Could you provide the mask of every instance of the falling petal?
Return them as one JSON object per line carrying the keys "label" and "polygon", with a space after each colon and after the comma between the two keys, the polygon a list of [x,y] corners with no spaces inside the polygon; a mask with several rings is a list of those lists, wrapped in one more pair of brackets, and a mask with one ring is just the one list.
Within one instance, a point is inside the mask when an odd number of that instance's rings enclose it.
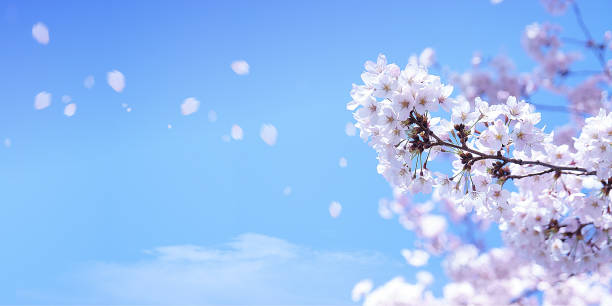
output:
{"label": "falling petal", "polygon": [[84,80],[83,84],[85,88],[90,89],[94,86],[95,80],[93,75],[88,75]]}
{"label": "falling petal", "polygon": [[208,118],[209,122],[213,123],[217,121],[217,114],[214,110],[210,110],[208,113]]}
{"label": "falling petal", "polygon": [[336,201],[332,201],[329,207],[329,212],[332,218],[336,218],[340,215],[342,208],[342,207],[340,203]]}
{"label": "falling petal", "polygon": [[168,124],[167,127],[168,129],[172,129],[172,125],[170,124]]}
{"label": "falling petal", "polygon": [[12,142],[10,138],[5,138],[4,141],[4,145],[6,148],[10,148],[12,144]]}
{"label": "falling petal", "polygon": [[32,31],[32,35],[35,40],[39,43],[45,45],[49,44],[49,33],[48,29],[44,23],[38,22],[33,26]]}
{"label": "falling petal", "polygon": [[64,109],[64,115],[70,117],[74,115],[77,107],[75,103],[71,103],[67,105],[66,105]]}
{"label": "falling petal", "polygon": [[341,157],[339,161],[339,165],[342,169],[343,168],[347,167],[347,159],[345,157]]}
{"label": "falling petal", "polygon": [[241,127],[237,125],[233,125],[231,129],[231,137],[235,140],[242,140],[243,138],[243,131]]}
{"label": "falling petal", "polygon": [[230,142],[231,138],[229,135],[224,135],[221,137],[222,141],[226,142]]}
{"label": "falling petal", "polygon": [[117,92],[121,92],[124,90],[125,86],[125,78],[123,74],[119,71],[117,69],[107,73],[107,81],[110,87]]}
{"label": "falling petal", "polygon": [[182,115],[189,115],[194,113],[198,110],[200,103],[199,101],[192,97],[185,99],[181,105],[181,111]]}
{"label": "falling petal", "polygon": [[270,146],[274,146],[276,144],[277,138],[278,132],[277,134],[277,130],[274,125],[268,124],[263,124],[260,131],[260,136],[263,141]]}
{"label": "falling petal", "polygon": [[61,99],[61,100],[63,103],[67,103],[71,102],[71,97],[68,95],[63,95]]}
{"label": "falling petal", "polygon": [[245,75],[249,73],[249,65],[246,61],[242,60],[238,60],[240,61],[236,61],[232,62],[231,67],[231,68],[236,74],[241,75]]}
{"label": "falling petal", "polygon": [[289,186],[288,186],[283,189],[283,193],[285,196],[289,196],[292,192],[292,188]]}
{"label": "falling petal", "polygon": [[47,92],[43,91],[36,95],[35,99],[34,108],[37,110],[41,110],[50,106],[51,102],[51,94]]}

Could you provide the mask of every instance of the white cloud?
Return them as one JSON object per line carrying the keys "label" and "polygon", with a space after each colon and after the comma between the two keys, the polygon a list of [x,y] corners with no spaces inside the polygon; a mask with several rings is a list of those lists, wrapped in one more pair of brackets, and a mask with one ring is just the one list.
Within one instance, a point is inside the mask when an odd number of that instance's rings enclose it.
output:
{"label": "white cloud", "polygon": [[336,218],[339,216],[342,210],[342,207],[340,203],[336,201],[334,201],[330,204],[329,208],[329,212],[331,216],[331,217]]}
{"label": "white cloud", "polygon": [[189,115],[195,113],[199,108],[200,102],[191,96],[190,98],[185,99],[181,105],[181,111],[182,115]]}
{"label": "white cloud", "polygon": [[231,129],[231,135],[232,139],[237,140],[242,140],[243,138],[243,131],[241,127],[237,125],[233,125]]}
{"label": "white cloud", "polygon": [[41,22],[37,22],[32,28],[32,35],[35,40],[39,43],[45,45],[49,44],[49,32],[47,26]]}
{"label": "white cloud", "polygon": [[107,73],[107,81],[110,87],[117,92],[121,92],[124,90],[125,86],[125,78],[123,74],[119,71],[118,70],[114,70],[112,71]]}
{"label": "white cloud", "polygon": [[365,275],[378,275],[385,267],[387,273],[395,273],[396,263],[375,252],[344,252],[317,250],[291,243],[285,240],[260,234],[246,233],[239,236],[232,241],[215,247],[206,247],[194,245],[176,245],[157,247],[145,252],[146,258],[132,262],[124,263],[101,262],[89,264],[67,275],[68,281],[57,292],[37,294],[46,297],[45,303],[64,304],[68,301],[72,304],[200,304],[241,304],[245,305],[280,304],[322,304],[329,305],[350,304],[352,286]]}
{"label": "white cloud", "polygon": [[94,76],[92,75],[88,75],[84,80],[83,84],[85,88],[90,89],[94,86],[95,82]]}
{"label": "white cloud", "polygon": [[270,146],[274,146],[276,143],[278,134],[277,130],[274,125],[268,124],[263,124],[260,131],[260,136],[263,141]]}
{"label": "white cloud", "polygon": [[74,115],[76,111],[77,107],[75,103],[69,103],[71,104],[66,105],[64,109],[64,115],[70,117]]}
{"label": "white cloud", "polygon": [[51,102],[51,94],[47,92],[43,91],[36,95],[34,104],[34,108],[37,110],[41,110],[50,106]]}
{"label": "white cloud", "polygon": [[236,61],[232,62],[231,67],[231,68],[236,74],[241,75],[245,75],[249,73],[249,65],[246,61],[242,60],[238,60],[240,61]]}

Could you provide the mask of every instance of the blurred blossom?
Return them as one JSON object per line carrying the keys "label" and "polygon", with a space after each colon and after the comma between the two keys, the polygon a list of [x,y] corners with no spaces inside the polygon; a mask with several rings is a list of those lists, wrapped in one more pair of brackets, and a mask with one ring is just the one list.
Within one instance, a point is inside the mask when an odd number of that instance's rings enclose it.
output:
{"label": "blurred blossom", "polygon": [[358,302],[363,298],[372,290],[373,286],[373,282],[369,279],[364,279],[357,283],[353,288],[351,294],[351,298],[353,302]]}
{"label": "blurred blossom", "polygon": [[123,74],[119,71],[117,69],[107,73],[107,81],[110,87],[117,92],[121,92],[124,90],[125,86],[125,78]]}
{"label": "blurred blossom", "polygon": [[4,146],[7,148],[10,148],[12,143],[12,142],[10,138],[5,138],[3,144],[4,142]]}
{"label": "blurred blossom", "polygon": [[418,271],[416,275],[417,281],[420,285],[421,284],[425,286],[428,286],[433,283],[434,279],[433,275],[429,272],[425,271]]}
{"label": "blurred blossom", "polygon": [[411,266],[419,267],[427,264],[427,263],[429,259],[429,255],[430,254],[425,251],[421,250],[416,250],[412,251],[405,249],[404,248],[401,252],[402,256],[404,257],[408,264],[413,265]]}
{"label": "blurred blossom", "polygon": [[64,103],[68,103],[72,101],[70,100],[72,100],[70,96],[66,95],[63,95],[61,99],[61,101]]}
{"label": "blurred blossom", "polygon": [[260,136],[263,141],[270,146],[274,146],[276,144],[277,138],[278,132],[277,134],[277,129],[271,124],[263,124],[261,127],[260,132]]}
{"label": "blurred blossom", "polygon": [[185,99],[181,105],[181,111],[182,115],[189,115],[194,113],[198,110],[200,103],[199,101],[192,97]]}
{"label": "blurred blossom", "polygon": [[230,142],[231,138],[229,135],[223,135],[221,138],[223,142]]}
{"label": "blurred blossom", "polygon": [[435,62],[435,50],[431,48],[428,47],[423,50],[419,56],[418,60],[420,65],[425,67],[429,67],[433,65]]}
{"label": "blurred blossom", "polygon": [[431,238],[436,236],[445,231],[447,226],[446,220],[443,216],[437,215],[425,215],[419,219],[420,225],[421,230],[422,228],[422,235],[427,238]]}
{"label": "blurred blossom", "polygon": [[243,138],[243,131],[241,127],[237,125],[233,125],[231,128],[231,135],[232,139],[237,140],[242,140]]}
{"label": "blurred blossom", "polygon": [[51,94],[47,92],[43,91],[36,95],[34,104],[34,108],[37,110],[41,110],[50,106],[51,102]]}
{"label": "blurred blossom", "polygon": [[542,4],[549,13],[553,15],[560,15],[564,14],[567,9],[568,5],[570,5],[573,0],[540,0]]}
{"label": "blurred blossom", "polygon": [[379,204],[378,211],[380,216],[385,219],[391,219],[393,216],[393,212],[390,208],[390,204],[388,200],[383,198],[379,200]]}
{"label": "blurred blossom", "polygon": [[41,22],[37,22],[32,28],[32,35],[35,40],[39,43],[45,45],[49,44],[49,32],[47,26]]}
{"label": "blurred blossom", "polygon": [[231,68],[236,74],[241,75],[245,75],[249,73],[249,65],[246,61],[242,60],[238,60],[240,61],[236,61],[232,62],[231,67]]}
{"label": "blurred blossom", "polygon": [[345,131],[346,135],[351,136],[355,136],[356,134],[356,128],[354,124],[355,123],[349,122],[345,125]]}

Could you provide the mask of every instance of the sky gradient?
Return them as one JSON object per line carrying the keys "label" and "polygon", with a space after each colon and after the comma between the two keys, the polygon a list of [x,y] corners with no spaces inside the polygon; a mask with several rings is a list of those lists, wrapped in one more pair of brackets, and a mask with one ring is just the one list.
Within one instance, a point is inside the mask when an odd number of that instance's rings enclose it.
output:
{"label": "sky gradient", "polygon": [[[374,60],[380,52],[403,67],[411,54],[433,47],[441,64],[459,72],[469,68],[473,51],[490,57],[501,53],[514,59],[518,71],[530,71],[534,64],[521,49],[520,36],[525,26],[536,21],[552,21],[563,25],[568,36],[582,37],[571,14],[559,17],[549,16],[537,1],[507,1],[495,6],[488,1],[390,1],[383,5],[364,1],[147,1],[8,1],[0,2],[0,68],[0,140],[10,139],[10,147],[0,147],[1,232],[4,251],[0,253],[0,304],[209,303],[351,304],[349,291],[357,281],[369,277],[378,285],[400,274],[411,281],[417,269],[404,263],[399,250],[413,247],[414,234],[403,230],[396,220],[383,220],[377,213],[378,199],[392,196],[388,184],[376,171],[376,154],[357,137],[348,137],[343,129],[352,116],[345,108],[352,82],[358,83],[365,60]],[[581,1],[582,11],[594,35],[603,35],[612,6],[611,2]],[[126,88],[118,94],[105,82],[108,71],[119,70],[125,75]],[[48,26],[51,41],[45,46],[32,39],[32,26],[40,21]],[[262,124],[273,124],[278,130],[277,145],[269,146],[258,137]],[[199,112],[183,117],[179,106],[189,96],[201,101]],[[440,294],[445,278],[435,257],[428,263],[436,277],[433,291]],[[50,108],[34,110],[34,97],[43,90],[53,94]],[[568,114],[543,112],[543,119],[549,127],[565,123]],[[74,117],[64,116],[61,97],[68,94],[78,106]],[[229,66],[234,60],[246,60],[251,67],[248,75],[236,75]],[[243,141],[222,141],[235,123],[244,129]],[[342,213],[334,220],[327,209],[333,200],[342,204]],[[559,97],[540,95],[539,104],[565,105]],[[82,85],[87,75],[93,75],[96,83],[90,90]],[[219,114],[214,124],[207,117],[209,109]],[[339,158],[346,157],[348,168],[338,167]],[[502,243],[494,234],[490,238],[492,246]],[[290,185],[291,195],[282,193]]]}

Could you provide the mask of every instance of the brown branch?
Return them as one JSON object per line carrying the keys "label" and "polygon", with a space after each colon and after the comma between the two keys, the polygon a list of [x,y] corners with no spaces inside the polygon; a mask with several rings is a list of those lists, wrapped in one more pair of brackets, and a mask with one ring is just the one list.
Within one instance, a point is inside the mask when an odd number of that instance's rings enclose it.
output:
{"label": "brown branch", "polygon": [[[423,125],[416,120],[418,126],[429,135],[436,139],[436,142],[430,144],[430,147],[439,146],[444,146],[457,149],[478,155],[473,161],[489,159],[502,161],[506,163],[511,163],[519,165],[533,165],[545,167],[549,169],[540,173],[536,173],[527,176],[532,176],[555,172],[559,172],[563,174],[580,175],[595,175],[597,171],[590,171],[584,168],[569,166],[559,166],[540,161],[532,161],[513,158],[506,157],[500,154],[496,155],[492,155],[483,153],[465,146],[461,146],[444,141],[426,126]],[[561,171],[570,171],[581,172],[579,173],[570,173],[566,172],[564,173]],[[516,175],[517,180],[523,177],[517,176]]]}

